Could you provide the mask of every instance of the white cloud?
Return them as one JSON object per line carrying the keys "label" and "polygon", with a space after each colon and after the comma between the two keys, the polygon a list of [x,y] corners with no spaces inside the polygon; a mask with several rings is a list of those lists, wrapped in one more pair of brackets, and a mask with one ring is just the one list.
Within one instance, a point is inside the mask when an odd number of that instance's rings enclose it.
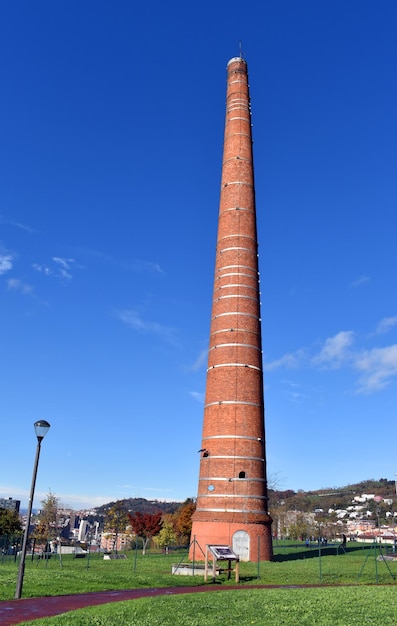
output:
{"label": "white cloud", "polygon": [[370,277],[365,275],[363,275],[356,280],[351,283],[351,287],[355,288],[360,286],[370,281]]}
{"label": "white cloud", "polygon": [[359,370],[363,372],[363,374],[359,381],[359,386],[358,391],[361,393],[369,393],[383,389],[390,384],[392,378],[397,376],[397,344],[382,348],[376,348],[362,353],[355,358],[355,367]]}
{"label": "white cloud", "polygon": [[71,280],[72,276],[70,273],[63,269],[60,269],[59,271],[59,275],[64,278],[70,280]]}
{"label": "white cloud", "polygon": [[116,312],[116,316],[122,321],[135,330],[139,332],[147,332],[156,334],[169,341],[173,341],[175,333],[174,329],[158,323],[144,320],[135,310],[125,310]]}
{"label": "white cloud", "polygon": [[293,403],[300,404],[302,400],[306,399],[308,396],[304,393],[297,390],[301,388],[301,384],[295,382],[288,379],[284,379],[280,382],[288,388],[284,392],[289,398]]}
{"label": "white cloud", "polygon": [[34,229],[29,226],[26,225],[19,222],[11,221],[9,221],[9,225],[10,224],[13,226],[31,234],[32,234],[36,231]]}
{"label": "white cloud", "polygon": [[264,369],[269,371],[277,369],[282,367],[291,368],[296,368],[300,366],[304,362],[306,355],[306,350],[301,349],[294,352],[285,354],[280,358],[274,361],[270,362],[265,362]]}
{"label": "white cloud", "polygon": [[126,260],[120,259],[106,253],[96,250],[88,248],[78,248],[80,255],[84,255],[99,261],[119,268],[123,270],[136,272],[137,273],[157,273],[162,274],[165,272],[157,262],[137,259],[133,260]]}
{"label": "white cloud", "polygon": [[101,506],[102,505],[114,501],[114,494],[110,496],[102,495],[97,496],[85,494],[61,493],[57,495],[62,503],[66,508],[70,507],[76,509],[84,509],[89,508],[89,509]]}
{"label": "white cloud", "polygon": [[37,272],[42,273],[48,276],[52,275],[55,273],[47,266],[42,265],[40,264],[34,263],[32,266]]}
{"label": "white cloud", "polygon": [[33,268],[38,272],[43,274],[47,276],[53,276],[70,280],[72,279],[71,269],[80,268],[81,266],[76,265],[75,259],[69,258],[65,258],[54,256],[52,260],[54,264],[53,266],[49,265],[44,265],[36,263],[33,264]]}
{"label": "white cloud", "polygon": [[[76,509],[84,509],[97,507],[114,500],[114,494],[110,495],[74,494],[76,493],[57,493],[55,494],[59,499],[61,506],[70,507]],[[0,484],[0,492],[2,496],[6,498],[10,497],[21,500],[21,507],[24,508],[28,505],[29,491],[27,490],[18,488],[14,485]],[[34,506],[38,506],[40,501],[48,495],[48,492],[40,491],[35,491]]]}
{"label": "white cloud", "polygon": [[72,264],[75,262],[74,259],[67,259],[59,257],[52,257],[52,260],[56,263],[60,265],[65,269],[70,269]]}
{"label": "white cloud", "polygon": [[395,317],[387,317],[382,319],[379,323],[376,329],[376,333],[379,334],[383,334],[387,332],[394,326],[397,324],[397,316],[393,316]]}
{"label": "white cloud", "polygon": [[297,404],[300,404],[300,402],[308,397],[307,395],[303,393],[295,392],[289,391],[291,392],[287,392],[289,396],[291,401]]}
{"label": "white cloud", "polygon": [[189,393],[191,396],[193,398],[202,405],[204,402],[204,394],[205,393],[192,391],[193,392],[189,392]]}
{"label": "white cloud", "polygon": [[354,336],[353,331],[341,331],[334,336],[326,340],[324,345],[319,354],[316,355],[313,359],[313,363],[324,364],[333,367],[339,367],[342,363],[352,357],[349,349],[353,342]]}
{"label": "white cloud", "polygon": [[[385,388],[397,377],[397,344],[380,348],[376,347],[368,350],[361,350],[353,347],[356,337],[354,331],[342,331],[327,339],[326,339],[320,351],[310,358],[308,349],[302,349],[292,353],[287,353],[279,359],[265,365],[265,370],[275,370],[279,368],[301,368],[309,366],[320,366],[321,368],[334,369],[344,367],[361,373],[360,377],[357,383],[357,392],[367,394],[376,392]],[[382,319],[377,328],[377,334],[384,333],[397,324],[397,317],[390,317]],[[307,397],[297,389],[292,389],[287,392],[293,401],[298,402]],[[293,386],[289,380],[283,379],[282,383]]]}
{"label": "white cloud", "polygon": [[10,279],[7,281],[7,285],[10,290],[13,290],[18,291],[25,295],[30,294],[33,292],[33,287],[25,283],[24,283],[18,279]]}
{"label": "white cloud", "polygon": [[58,266],[58,271],[59,275],[63,277],[63,278],[70,279],[72,278],[72,276],[69,270],[70,270],[72,266],[75,262],[74,259],[68,258],[67,259],[59,257],[53,257],[52,259]]}
{"label": "white cloud", "polygon": [[140,331],[151,330],[151,324],[142,320],[140,316],[133,310],[124,310],[117,313],[118,318],[135,330]]}
{"label": "white cloud", "polygon": [[4,274],[12,269],[13,265],[12,262],[14,257],[10,254],[0,254],[0,275]]}
{"label": "white cloud", "polygon": [[283,379],[281,382],[286,385],[292,388],[300,388],[301,386],[301,384],[294,381],[292,381],[288,379]]}
{"label": "white cloud", "polygon": [[0,223],[2,223],[7,224],[25,231],[29,233],[33,233],[36,231],[30,227],[26,225],[16,221],[7,219],[0,214]]}
{"label": "white cloud", "polygon": [[196,371],[200,369],[201,369],[201,367],[206,365],[208,357],[208,348],[204,348],[199,354],[196,360],[191,367],[191,371]]}

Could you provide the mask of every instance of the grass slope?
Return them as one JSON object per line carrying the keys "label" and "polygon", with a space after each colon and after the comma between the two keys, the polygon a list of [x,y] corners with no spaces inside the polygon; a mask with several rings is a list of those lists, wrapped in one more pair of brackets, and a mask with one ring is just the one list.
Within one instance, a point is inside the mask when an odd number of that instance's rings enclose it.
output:
{"label": "grass slope", "polygon": [[117,626],[121,625],[126,626],[196,626],[235,625],[246,626],[254,624],[264,626],[300,625],[315,626],[361,626],[368,625],[391,626],[396,624],[397,606],[396,590],[392,587],[341,587],[331,588],[238,590],[220,591],[216,593],[166,597],[156,597],[105,605],[72,612],[56,617],[37,620],[25,623],[34,626]]}

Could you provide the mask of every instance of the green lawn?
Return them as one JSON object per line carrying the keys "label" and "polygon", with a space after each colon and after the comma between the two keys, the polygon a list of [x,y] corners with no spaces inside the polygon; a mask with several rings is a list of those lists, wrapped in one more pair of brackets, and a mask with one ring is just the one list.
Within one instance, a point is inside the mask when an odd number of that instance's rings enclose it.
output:
{"label": "green lawn", "polygon": [[[272,585],[287,585],[290,589],[247,589],[224,591],[226,587],[236,582],[222,574],[216,581],[217,593],[176,596],[156,597],[94,607],[56,618],[37,621],[33,624],[132,624],[141,626],[162,624],[207,626],[214,623],[231,624],[341,624],[345,626],[356,624],[397,624],[397,614],[395,600],[397,589],[397,561],[378,561],[379,548],[350,543],[345,553],[331,546],[319,552],[317,548],[307,549],[302,545],[295,547],[287,543],[275,546],[274,562],[240,563],[240,587],[257,584]],[[91,555],[89,559],[75,559],[71,556],[53,557],[47,561],[27,560],[22,597],[49,596],[107,590],[140,588],[213,585],[212,580],[205,584],[201,576],[179,576],[171,574],[171,564],[187,560],[185,553],[165,554],[150,552],[144,557],[141,553],[129,552],[126,559],[105,561],[101,555]],[[0,600],[14,598],[18,565],[11,556],[0,560]],[[297,585],[320,585],[320,588],[296,589]],[[355,585],[346,588],[338,585]]]}
{"label": "green lawn", "polygon": [[297,626],[362,626],[366,625],[395,626],[397,619],[397,608],[396,589],[392,587],[359,587],[330,588],[237,590],[223,591],[205,594],[191,594],[182,596],[154,597],[93,607],[72,612],[56,617],[27,622],[33,626],[128,626],[220,626],[237,625],[280,626],[284,625]]}
{"label": "green lawn", "polygon": [[[149,587],[183,586],[188,585],[204,585],[203,577],[180,576],[171,574],[171,565],[186,559],[186,555],[182,553],[168,555],[150,552],[144,557],[141,553],[129,552],[126,559],[105,561],[101,555],[91,555],[90,559],[75,559],[71,556],[62,556],[62,563],[56,556],[47,561],[31,561],[28,557],[26,564],[22,597],[47,596],[95,591]],[[259,582],[263,584],[296,585],[322,584],[327,585],[359,583],[370,584],[395,584],[393,576],[397,578],[397,561],[380,562],[375,559],[380,553],[372,546],[364,546],[360,544],[349,544],[346,553],[338,553],[335,547],[329,547],[321,551],[321,557],[317,549],[306,550],[304,546],[294,547],[286,545],[275,547],[275,558],[274,562],[248,563],[240,563],[240,583],[244,585]],[[14,598],[18,565],[11,556],[0,561],[0,600]],[[234,584],[234,579],[228,581],[226,575],[221,575],[217,581],[223,585]]]}

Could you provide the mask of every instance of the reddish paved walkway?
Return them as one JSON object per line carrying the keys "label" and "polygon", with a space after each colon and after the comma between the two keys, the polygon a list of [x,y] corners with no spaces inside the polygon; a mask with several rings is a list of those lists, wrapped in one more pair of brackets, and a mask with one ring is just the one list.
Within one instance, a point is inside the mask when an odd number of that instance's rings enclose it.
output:
{"label": "reddish paved walkway", "polygon": [[266,587],[264,585],[246,586],[211,586],[207,585],[198,587],[177,587],[171,588],[137,589],[114,591],[95,592],[83,594],[48,597],[30,598],[0,602],[0,626],[11,626],[22,622],[61,614],[72,610],[109,603],[159,595],[171,595],[202,592],[221,591],[237,589]]}

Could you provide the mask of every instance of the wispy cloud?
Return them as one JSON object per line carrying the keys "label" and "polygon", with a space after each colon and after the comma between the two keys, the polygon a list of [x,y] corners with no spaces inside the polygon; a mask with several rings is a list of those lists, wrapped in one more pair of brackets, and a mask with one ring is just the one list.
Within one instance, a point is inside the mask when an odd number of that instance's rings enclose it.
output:
{"label": "wispy cloud", "polygon": [[27,225],[17,221],[9,219],[0,214],[0,223],[7,224],[11,226],[15,227],[29,233],[35,233],[34,229]]}
{"label": "wispy cloud", "polygon": [[297,368],[302,365],[306,358],[306,349],[301,349],[294,352],[288,353],[279,358],[273,361],[264,363],[264,369],[269,371],[278,369],[284,367],[288,369],[292,369]]}
{"label": "wispy cloud", "polygon": [[353,288],[356,288],[361,286],[370,281],[370,277],[366,275],[364,275],[352,282],[350,286]]}
{"label": "wispy cloud", "polygon": [[119,268],[126,271],[131,271],[139,273],[163,274],[164,271],[158,262],[139,259],[128,260],[120,259],[109,254],[96,250],[88,248],[79,248],[79,253],[103,263]]}
{"label": "wispy cloud", "polygon": [[[385,388],[397,377],[397,344],[384,347],[376,347],[366,350],[356,346],[358,339],[355,333],[350,330],[340,332],[325,340],[320,350],[311,356],[309,348],[302,349],[284,356],[264,366],[268,370],[319,367],[325,369],[347,368],[353,371],[362,373],[357,382],[356,393],[369,394]],[[382,319],[378,326],[377,334],[386,332],[397,323],[397,318],[391,317]],[[290,397],[295,401],[299,401],[305,396],[299,390],[291,390]]]}
{"label": "wispy cloud", "polygon": [[52,263],[47,265],[36,263],[33,264],[33,268],[38,272],[43,274],[47,276],[53,276],[58,278],[62,278],[66,280],[72,280],[72,270],[77,268],[81,268],[81,266],[77,265],[75,259],[71,258],[66,258],[55,256],[52,259]]}
{"label": "wispy cloud", "polygon": [[319,354],[315,355],[313,358],[313,363],[327,365],[331,367],[338,367],[350,357],[349,349],[352,344],[354,339],[354,335],[353,331],[341,331],[334,336],[326,340],[324,345]]}
{"label": "wispy cloud", "polygon": [[202,404],[204,403],[204,393],[200,392],[193,391],[189,392],[190,396],[199,403]]}
{"label": "wispy cloud", "polygon": [[287,379],[283,379],[285,380],[280,381],[284,384],[292,388],[299,388],[301,387],[300,383],[295,383],[297,382]]}
{"label": "wispy cloud", "polygon": [[13,221],[9,221],[8,223],[13,226],[19,229],[29,233],[31,234],[35,233],[35,230],[29,226],[25,224],[23,224],[19,222]]}
{"label": "wispy cloud", "polygon": [[[57,491],[56,495],[59,499],[62,506],[78,509],[92,508],[97,507],[114,500],[114,494],[110,495],[103,494],[103,495],[82,494],[68,493],[58,493]],[[21,500],[23,507],[27,505],[29,495],[29,491],[20,489],[14,485],[0,484],[0,492],[4,498],[12,497]],[[48,495],[48,492],[42,491],[35,491],[35,506]]]}
{"label": "wispy cloud", "polygon": [[160,265],[156,262],[141,260],[136,260],[129,262],[122,262],[122,266],[129,270],[132,270],[138,273],[144,273],[146,272],[163,274],[164,272]]}
{"label": "wispy cloud", "polygon": [[299,383],[287,379],[282,381],[286,388],[285,392],[290,399],[294,403],[299,404],[308,397],[306,394],[301,391],[297,391],[302,387]]}
{"label": "wispy cloud", "polygon": [[[110,495],[98,495],[96,496],[87,494],[62,493],[56,494],[60,501],[62,506],[66,508],[81,509],[90,509],[95,508],[107,503],[114,501],[114,494]],[[48,494],[44,494],[44,498],[45,496]]]}
{"label": "wispy cloud", "polygon": [[395,344],[390,346],[382,348],[375,348],[371,350],[362,352],[361,355],[357,355],[355,362],[355,367],[359,370],[363,372],[363,374],[359,381],[358,392],[365,393],[369,393],[383,389],[390,384],[392,378],[397,376],[397,345]]}
{"label": "wispy cloud", "polygon": [[72,277],[70,271],[72,267],[75,263],[75,260],[70,258],[53,257],[52,260],[57,264],[60,275],[64,278],[71,279]]}
{"label": "wispy cloud", "polygon": [[2,275],[6,273],[12,269],[13,265],[13,255],[9,254],[0,254],[0,275]]}
{"label": "wispy cloud", "polygon": [[296,404],[300,404],[302,401],[308,397],[307,395],[303,393],[290,391],[288,394],[290,398],[291,401]]}
{"label": "wispy cloud", "polygon": [[208,348],[204,348],[199,354],[194,362],[190,368],[191,371],[197,371],[201,369],[202,367],[206,365],[208,357]]}
{"label": "wispy cloud", "polygon": [[48,276],[52,275],[53,273],[53,271],[47,266],[41,264],[35,263],[32,266],[37,272],[42,273]]}
{"label": "wispy cloud", "polygon": [[395,317],[386,317],[381,320],[378,325],[376,329],[376,333],[379,334],[383,334],[388,332],[391,328],[397,324],[397,316],[393,316]]}
{"label": "wispy cloud", "polygon": [[7,281],[7,283],[8,289],[12,290],[17,291],[25,295],[29,295],[33,293],[34,290],[32,286],[22,282],[21,280],[12,278]]}
{"label": "wispy cloud", "polygon": [[133,329],[138,332],[149,333],[159,335],[166,341],[174,343],[175,337],[175,329],[171,327],[163,325],[157,322],[150,321],[143,319],[137,311],[132,309],[125,309],[127,310],[116,311],[116,317]]}

